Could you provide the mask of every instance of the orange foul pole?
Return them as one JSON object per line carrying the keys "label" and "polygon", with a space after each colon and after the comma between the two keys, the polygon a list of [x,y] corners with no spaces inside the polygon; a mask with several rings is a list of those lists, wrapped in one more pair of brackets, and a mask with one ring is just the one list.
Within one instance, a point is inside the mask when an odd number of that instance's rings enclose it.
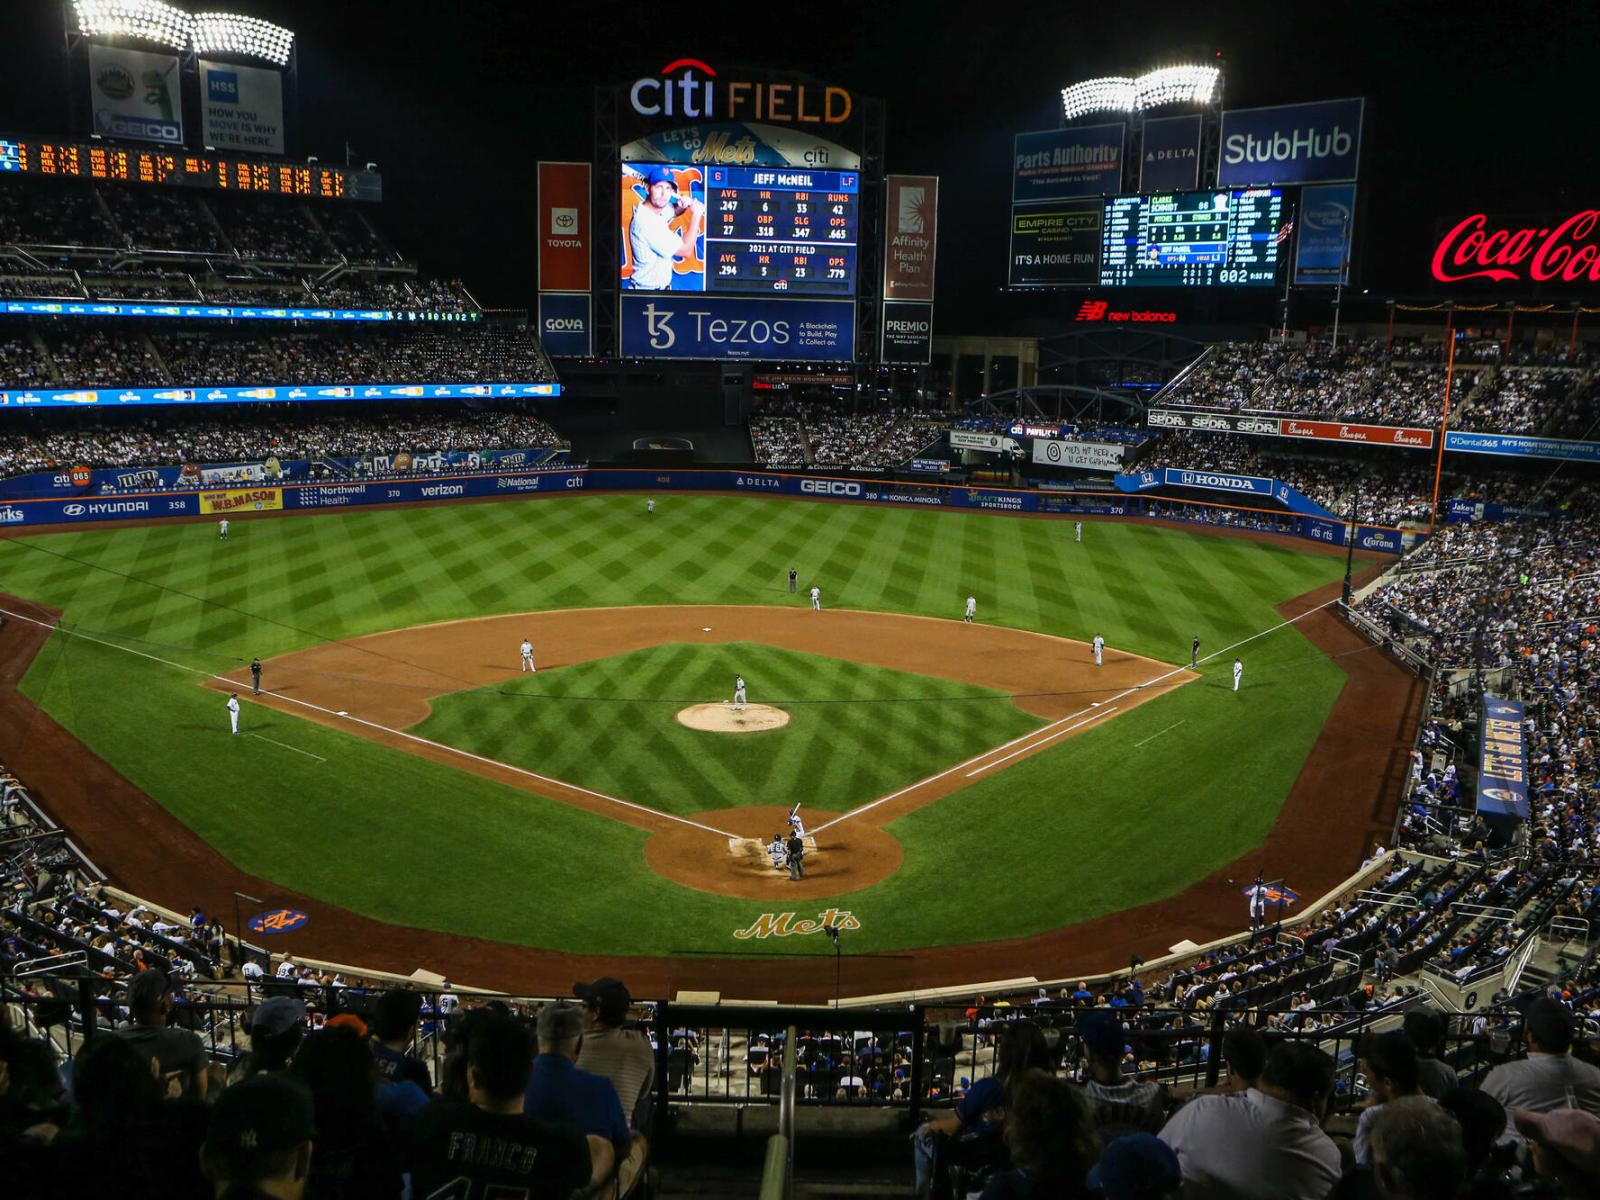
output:
{"label": "orange foul pole", "polygon": [[1430,510],[1430,520],[1429,533],[1433,533],[1436,523],[1440,481],[1453,382],[1453,366],[1455,339],[1453,328],[1453,308],[1447,315],[1447,373],[1443,401],[1443,411],[1440,422],[1432,506]]}

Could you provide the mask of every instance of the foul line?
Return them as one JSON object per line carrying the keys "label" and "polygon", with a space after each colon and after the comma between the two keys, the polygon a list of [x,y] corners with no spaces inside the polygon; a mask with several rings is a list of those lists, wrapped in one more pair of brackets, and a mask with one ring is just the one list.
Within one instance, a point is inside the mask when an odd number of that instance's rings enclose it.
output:
{"label": "foul line", "polygon": [[1021,747],[1002,757],[966,773],[966,777],[970,778],[983,773],[1016,756],[1038,750],[1048,742],[1052,741],[1117,710],[1119,706],[1111,705],[1084,719],[1057,731],[1027,746]]}
{"label": "foul line", "polygon": [[[336,712],[312,702],[268,691],[277,699],[376,730],[436,749],[643,813],[703,830],[725,838],[737,836],[711,826],[658,810],[509,764],[344,713]],[[184,671],[225,683],[234,683],[224,676],[162,658],[151,654],[18,613],[0,608],[0,615],[13,617],[46,629],[81,638]]]}
{"label": "foul line", "polygon": [[1158,737],[1186,723],[1186,720],[1181,720],[1135,744],[1135,748],[1139,748]]}
{"label": "foul line", "polygon": [[[810,830],[815,834],[967,768],[976,768],[967,772],[968,779],[1002,762],[1036,749],[1113,710],[1115,702],[1136,692],[1158,684],[1188,669],[1179,666],[1121,692],[1102,703],[1071,714],[901,789],[860,806]],[[1338,602],[1335,598],[1202,657],[1199,662],[1207,662],[1278,630],[1292,625]],[[977,766],[986,760],[1021,743],[1030,743],[985,766]],[[1084,717],[1088,719],[1068,728],[1061,727]]]}
{"label": "foul line", "polygon": [[248,735],[278,746],[285,749],[311,757],[320,762],[327,762],[325,758],[299,748],[279,742],[275,740],[256,733],[252,733]]}

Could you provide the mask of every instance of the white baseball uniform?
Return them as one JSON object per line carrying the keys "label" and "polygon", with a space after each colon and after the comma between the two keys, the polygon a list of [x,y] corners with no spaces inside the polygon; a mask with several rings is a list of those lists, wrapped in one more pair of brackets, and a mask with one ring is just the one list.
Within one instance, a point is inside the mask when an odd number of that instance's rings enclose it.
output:
{"label": "white baseball uniform", "polygon": [[735,711],[743,711],[746,707],[746,684],[741,675],[736,675],[734,698],[733,702]]}
{"label": "white baseball uniform", "polygon": [[654,509],[654,499],[647,499],[647,513],[653,513]]}
{"label": "white baseball uniform", "polygon": [[1238,692],[1243,670],[1242,661],[1236,658],[1233,668],[1233,691]]}
{"label": "white baseball uniform", "polygon": [[240,704],[237,696],[231,696],[227,702],[226,707],[229,713],[232,734],[237,734],[239,731],[238,727],[240,708]]}
{"label": "white baseball uniform", "polygon": [[965,614],[964,620],[969,623],[974,621],[976,609],[976,602],[975,597],[968,596],[966,603]]}
{"label": "white baseball uniform", "polygon": [[1075,542],[1081,542],[1082,538],[1082,522],[1080,521],[1075,522]]}
{"label": "white baseball uniform", "polygon": [[220,521],[220,532],[219,536],[222,541],[228,539],[229,521],[225,518]]}
{"label": "white baseball uniform", "polygon": [[810,590],[810,593],[813,610],[817,611],[821,611],[820,598],[820,588],[814,585]]}
{"label": "white baseball uniform", "polygon": [[537,672],[533,660],[533,648],[530,641],[525,638],[520,647],[522,672]]}
{"label": "white baseball uniform", "polygon": [[774,869],[782,870],[787,864],[787,850],[782,837],[775,837],[773,841],[768,845],[767,850]]}
{"label": "white baseball uniform", "polygon": [[1268,888],[1260,884],[1255,884],[1249,890],[1249,910],[1252,927],[1264,922],[1266,914]]}
{"label": "white baseball uniform", "polygon": [[1103,665],[1104,640],[1102,636],[1097,634],[1093,640],[1093,650],[1095,659],[1097,666]]}

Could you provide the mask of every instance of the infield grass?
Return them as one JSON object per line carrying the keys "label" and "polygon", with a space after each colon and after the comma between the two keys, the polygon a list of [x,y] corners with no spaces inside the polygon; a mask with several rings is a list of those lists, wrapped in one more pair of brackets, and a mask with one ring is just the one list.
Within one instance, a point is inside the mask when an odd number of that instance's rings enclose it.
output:
{"label": "infield grass", "polygon": [[[1193,634],[1209,654],[1279,622],[1272,605],[1339,578],[1342,559],[1198,531],[1090,520],[1078,545],[1067,522],[746,497],[662,497],[648,518],[637,495],[588,496],[234,522],[230,542],[219,543],[211,523],[66,533],[0,542],[0,589],[60,608],[77,636],[55,635],[23,682],[25,691],[101,755],[244,870],[384,920],[564,950],[619,954],[726,949],[763,904],[698,893],[657,878],[644,864],[642,831],[319,726],[247,706],[244,728],[326,761],[228,732],[220,695],[196,686],[197,676],[320,642],[427,622],[538,609],[657,603],[801,604],[784,582],[792,564],[828,605],[958,618],[965,595],[977,595],[980,620],[1087,640],[1099,631],[1115,649],[1185,663]],[[1245,645],[1245,691],[1232,694],[1227,655],[1202,668],[1205,677],[1084,732],[894,823],[906,860],[892,877],[842,899],[861,921],[860,951],[1021,936],[1167,896],[1261,843],[1344,679],[1338,668],[1290,628]],[[586,727],[558,750],[572,759],[620,753],[638,726],[623,719],[605,741]],[[910,762],[922,729],[885,739],[856,731],[857,743]]]}

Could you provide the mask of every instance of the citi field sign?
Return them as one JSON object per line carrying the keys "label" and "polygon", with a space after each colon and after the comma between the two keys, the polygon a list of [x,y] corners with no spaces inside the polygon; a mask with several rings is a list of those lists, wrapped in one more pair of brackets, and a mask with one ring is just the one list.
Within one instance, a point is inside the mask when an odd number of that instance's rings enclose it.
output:
{"label": "citi field sign", "polygon": [[699,59],[683,58],[664,65],[657,75],[636,79],[628,92],[633,112],[649,118],[665,117],[704,120],[752,121],[807,125],[837,125],[849,121],[853,108],[852,93],[842,88],[809,82],[781,82],[768,79],[720,77],[717,71]]}
{"label": "citi field sign", "polygon": [[1554,281],[1566,283],[1600,283],[1600,239],[1596,236],[1600,210],[1586,209],[1550,219],[1512,221],[1476,213],[1461,220],[1445,233],[1434,249],[1430,267],[1435,281],[1450,283],[1471,279],[1485,279],[1496,282],[1540,283]]}

